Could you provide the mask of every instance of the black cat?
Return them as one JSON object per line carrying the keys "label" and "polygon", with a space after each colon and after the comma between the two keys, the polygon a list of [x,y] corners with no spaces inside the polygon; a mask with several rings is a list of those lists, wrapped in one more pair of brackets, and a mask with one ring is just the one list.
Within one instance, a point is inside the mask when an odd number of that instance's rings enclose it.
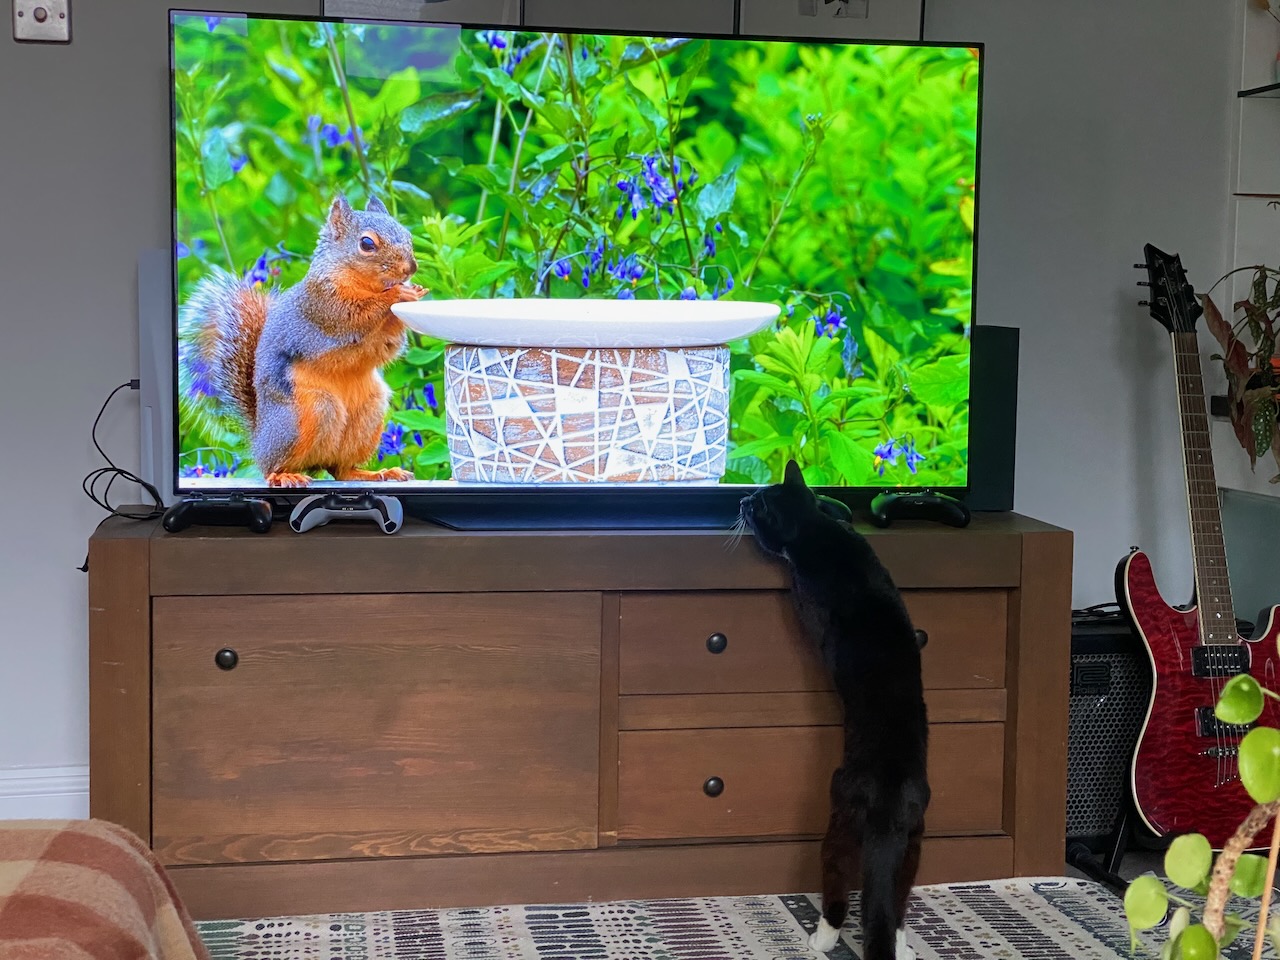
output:
{"label": "black cat", "polygon": [[822,919],[809,944],[823,953],[834,948],[848,909],[848,891],[860,865],[862,922],[865,960],[903,960],[914,955],[905,942],[905,910],[918,866],[925,811],[931,796],[926,774],[927,718],[922,690],[920,649],[924,634],[915,631],[899,592],[868,542],[807,487],[797,464],[789,462],[783,483],[759,490],[741,502],[741,518],[765,552],[786,561],[792,573],[794,602],[803,628],[819,648],[844,708],[844,756],[832,778],[830,823],[822,845]]}

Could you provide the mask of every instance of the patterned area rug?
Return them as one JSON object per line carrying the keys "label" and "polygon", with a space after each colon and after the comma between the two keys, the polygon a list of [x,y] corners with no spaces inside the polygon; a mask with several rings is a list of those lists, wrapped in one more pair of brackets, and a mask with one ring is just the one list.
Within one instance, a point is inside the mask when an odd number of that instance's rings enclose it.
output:
{"label": "patterned area rug", "polygon": [[[815,956],[805,944],[819,917],[817,896],[790,895],[393,912],[199,923],[200,932],[214,960],[578,960],[778,960]],[[907,938],[921,960],[1115,960],[1131,956],[1121,901],[1105,888],[1092,882],[1058,878],[917,887],[910,908]],[[830,960],[861,959],[855,909]],[[1230,960],[1249,956],[1248,947],[1238,942],[1224,955]]]}

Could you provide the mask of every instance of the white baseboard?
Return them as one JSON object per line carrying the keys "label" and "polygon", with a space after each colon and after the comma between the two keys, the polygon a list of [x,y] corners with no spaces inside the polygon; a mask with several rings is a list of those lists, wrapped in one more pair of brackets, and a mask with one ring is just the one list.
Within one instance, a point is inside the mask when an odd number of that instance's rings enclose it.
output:
{"label": "white baseboard", "polygon": [[87,766],[68,767],[0,768],[0,819],[80,819],[88,816],[89,775]]}

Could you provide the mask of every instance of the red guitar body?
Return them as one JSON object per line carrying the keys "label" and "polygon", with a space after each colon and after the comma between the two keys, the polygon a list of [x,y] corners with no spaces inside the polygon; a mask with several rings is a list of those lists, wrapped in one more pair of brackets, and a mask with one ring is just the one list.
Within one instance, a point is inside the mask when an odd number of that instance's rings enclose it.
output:
{"label": "red guitar body", "polygon": [[[1197,609],[1175,610],[1159,594],[1148,557],[1137,550],[1122,560],[1117,570],[1117,596],[1145,644],[1153,669],[1153,693],[1132,764],[1132,790],[1138,812],[1148,827],[1160,837],[1198,831],[1206,836],[1213,848],[1220,850],[1255,804],[1240,784],[1236,750],[1241,735],[1239,729],[1215,733],[1202,730],[1203,708],[1212,709],[1230,673],[1213,678],[1193,675],[1194,649],[1201,646]],[[1232,622],[1223,633],[1231,639],[1213,649],[1243,648],[1247,671],[1264,687],[1280,693],[1280,607],[1272,607],[1265,623],[1258,626],[1252,639],[1239,638]],[[1259,725],[1280,726],[1280,703],[1268,696]]]}

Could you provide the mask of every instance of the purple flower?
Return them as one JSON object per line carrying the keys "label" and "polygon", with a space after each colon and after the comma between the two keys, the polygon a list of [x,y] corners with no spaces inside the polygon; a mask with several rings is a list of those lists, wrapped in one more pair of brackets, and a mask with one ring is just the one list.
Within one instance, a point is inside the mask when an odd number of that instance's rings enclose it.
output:
{"label": "purple flower", "polygon": [[208,244],[203,238],[197,238],[193,241],[192,248],[197,256],[202,256],[207,248]]}
{"label": "purple flower", "polygon": [[583,267],[581,282],[584,288],[590,288],[590,275],[589,268]]}
{"label": "purple flower", "polygon": [[859,346],[852,333],[847,333],[844,342],[841,353],[843,365],[847,376],[851,381],[863,376],[864,372],[861,364],[858,358]]}
{"label": "purple flower", "polygon": [[231,167],[233,174],[238,174],[243,167],[247,164],[248,160],[247,156],[243,155],[231,157]]}
{"label": "purple flower", "polygon": [[900,448],[905,458],[906,465],[912,474],[916,474],[918,464],[924,461],[926,457],[916,449],[915,444],[913,439],[907,438],[905,445]]}
{"label": "purple flower", "polygon": [[815,320],[816,333],[818,337],[825,336],[834,338],[839,330],[847,327],[846,321],[838,307],[831,305],[825,315]]}
{"label": "purple flower", "polygon": [[892,438],[881,443],[872,450],[875,458],[875,464],[878,468],[879,475],[884,476],[886,466],[896,466],[898,458],[903,451],[899,447],[896,439]]}
{"label": "purple flower", "polygon": [[480,40],[488,45],[491,49],[496,50],[506,49],[508,45],[507,41],[500,32],[491,29],[478,32],[476,36]]}
{"label": "purple flower", "polygon": [[606,251],[606,242],[604,237],[600,237],[596,244],[589,246],[587,251],[589,258],[591,271],[595,272],[599,270]]}
{"label": "purple flower", "polygon": [[337,126],[331,123],[325,123],[319,132],[320,141],[330,148],[335,148],[341,145],[346,139]]}
{"label": "purple flower", "polygon": [[713,257],[716,255],[717,247],[714,238],[708,233],[704,238],[704,252],[706,256]]}
{"label": "purple flower", "polygon": [[433,411],[438,410],[438,403],[435,391],[434,384],[428,383],[425,387],[423,393],[428,407]]}
{"label": "purple flower", "polygon": [[570,262],[568,258],[560,258],[553,264],[552,271],[554,275],[563,280],[569,279],[572,271]]}
{"label": "purple flower", "polygon": [[382,436],[378,450],[378,458],[380,463],[385,457],[394,456],[400,456],[404,450],[404,429],[400,424],[392,422],[388,424]]}
{"label": "purple flower", "polygon": [[509,76],[513,76],[516,68],[527,56],[529,51],[529,46],[523,46],[511,50],[503,67],[504,72]]}
{"label": "purple flower", "polygon": [[617,295],[617,299],[622,300],[634,300],[635,296],[632,290],[624,287]]}
{"label": "purple flower", "polygon": [[631,254],[611,264],[606,268],[608,273],[616,280],[623,283],[629,282],[634,286],[645,274],[645,267],[637,261],[635,254]]}
{"label": "purple flower", "polygon": [[688,180],[688,184],[692,186],[698,182],[699,176],[696,170],[690,173]]}
{"label": "purple flower", "polygon": [[645,182],[650,191],[654,206],[665,208],[670,212],[677,193],[672,184],[659,168],[661,161],[660,155],[654,154],[645,157],[642,162]]}
{"label": "purple flower", "polygon": [[721,223],[717,221],[714,226],[715,233],[722,234],[723,232],[723,228]]}
{"label": "purple flower", "polygon": [[312,114],[308,117],[307,126],[309,132],[314,134],[321,128],[321,116]]}
{"label": "purple flower", "polygon": [[728,274],[726,281],[726,292],[734,290],[735,282],[732,274]]}
{"label": "purple flower", "polygon": [[214,31],[223,18],[219,16],[205,16],[204,18],[208,31],[210,32]]}
{"label": "purple flower", "polygon": [[269,251],[261,255],[247,274],[247,278],[251,284],[267,283],[271,274],[268,257]]}
{"label": "purple flower", "polygon": [[175,251],[176,259],[182,259],[191,255],[191,250],[185,243],[178,241],[175,246]]}
{"label": "purple flower", "polygon": [[697,293],[694,287],[690,286],[683,289],[679,295],[679,299],[684,300],[697,300]]}

